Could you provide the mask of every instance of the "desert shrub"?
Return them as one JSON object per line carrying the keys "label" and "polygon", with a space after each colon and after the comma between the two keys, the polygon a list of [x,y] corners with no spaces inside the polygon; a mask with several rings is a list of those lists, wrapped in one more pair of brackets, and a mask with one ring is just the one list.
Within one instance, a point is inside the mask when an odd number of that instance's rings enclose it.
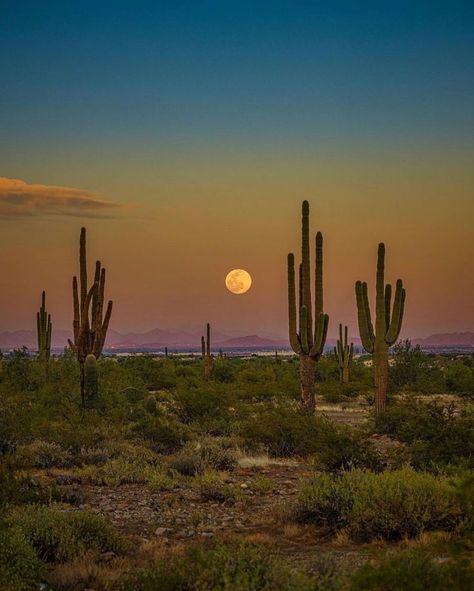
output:
{"label": "desert shrub", "polygon": [[25,537],[34,549],[39,558],[47,562],[62,562],[70,560],[86,551],[103,552],[107,551],[122,552],[125,548],[124,538],[102,517],[93,513],[85,511],[78,512],[64,511],[55,506],[47,506],[31,505],[26,507],[12,509],[6,516],[6,522],[12,530]]}
{"label": "desert shrub", "polygon": [[4,358],[2,362],[3,371],[2,374],[7,387],[20,392],[32,392],[38,389],[44,380],[42,369],[29,354],[27,348],[23,347],[10,353],[8,357]]}
{"label": "desert shrub", "polygon": [[229,361],[221,359],[215,361],[213,369],[212,376],[215,381],[222,383],[230,383],[234,381],[234,369]]}
{"label": "desert shrub", "polygon": [[228,390],[214,384],[206,384],[197,388],[182,387],[178,388],[175,397],[179,407],[177,411],[179,417],[184,423],[188,424],[195,421],[204,423],[210,419],[220,418],[227,419],[229,415],[228,408],[231,404],[231,399]]}
{"label": "desert shrub", "polygon": [[449,391],[455,392],[461,395],[472,396],[474,395],[474,369],[462,363],[455,363],[447,368],[445,375],[446,386]]}
{"label": "desert shrub", "polygon": [[241,591],[309,591],[314,589],[314,585],[308,577],[290,566],[280,558],[275,558],[263,547],[247,543],[220,544],[208,549],[193,548],[181,556],[169,556],[151,566],[131,574],[119,584],[120,591],[178,591],[232,591],[237,589]]}
{"label": "desert shrub", "polygon": [[250,481],[249,486],[250,490],[256,493],[262,494],[274,492],[277,488],[276,482],[272,479],[262,474],[256,476]]}
{"label": "desert shrub", "polygon": [[33,503],[48,503],[54,500],[59,500],[60,496],[59,492],[55,486],[46,486],[28,477],[16,475],[9,462],[4,462],[0,467],[0,509],[14,505],[23,505]]}
{"label": "desert shrub", "polygon": [[229,500],[235,500],[236,496],[239,491],[233,486],[224,482],[219,474],[211,470],[207,470],[200,476],[199,476],[196,483],[202,500],[207,501],[212,501],[223,502]]}
{"label": "desert shrub", "polygon": [[462,463],[467,467],[472,467],[474,459],[474,413],[472,408],[467,408],[457,414],[453,405],[443,406],[434,402],[427,403],[412,401],[404,401],[389,407],[385,413],[378,419],[376,427],[379,433],[387,434],[408,445],[408,451],[411,464],[418,469],[433,469],[450,464]]}
{"label": "desert shrub", "polygon": [[165,418],[148,415],[131,426],[131,435],[136,439],[148,442],[156,453],[171,453],[181,448],[189,438],[189,434],[187,428],[172,418]]}
{"label": "desert shrub", "polygon": [[108,460],[101,466],[97,468],[87,467],[80,472],[82,479],[99,485],[118,486],[123,484],[146,483],[163,471],[159,464],[159,457],[149,449],[143,446],[135,446],[118,443],[116,444],[110,444],[107,450]]}
{"label": "desert shrub", "polygon": [[252,450],[263,446],[271,456],[276,457],[306,456],[316,451],[316,439],[320,423],[316,417],[303,414],[301,412],[284,407],[278,408],[272,405],[261,409],[259,413],[249,417],[240,425],[239,432],[245,445]]}
{"label": "desert shrub", "polygon": [[419,390],[417,382],[429,372],[429,357],[421,349],[419,345],[412,346],[411,341],[407,340],[398,342],[393,348],[393,354],[394,364],[389,369],[389,378],[394,387],[400,388],[409,385]]}
{"label": "desert shrub", "polygon": [[355,468],[363,468],[378,471],[383,468],[382,457],[364,431],[355,429],[345,425],[339,425],[327,420],[321,420],[315,441],[316,447],[316,461],[318,466],[330,471],[345,470]]}
{"label": "desert shrub", "polygon": [[272,406],[268,410],[264,409],[257,415],[252,416],[241,424],[239,432],[243,439],[244,445],[251,449],[263,446],[271,456],[276,457],[307,456],[316,454],[320,466],[330,470],[338,470],[350,467],[364,467],[378,470],[381,466],[380,458],[369,439],[363,432],[354,430],[347,426],[337,425],[327,419],[303,414],[297,410],[292,410],[286,407],[276,408]]}
{"label": "desert shrub", "polygon": [[42,440],[38,440],[28,444],[17,448],[15,455],[18,462],[22,463],[26,467],[46,468],[57,467],[68,467],[72,465],[72,460],[70,452],[62,448],[59,444]]}
{"label": "desert shrub", "polygon": [[390,553],[378,564],[368,563],[355,572],[350,583],[350,591],[424,591],[428,589],[432,591],[464,591],[471,588],[474,575],[474,571],[470,562],[467,557],[455,556],[442,561],[437,560],[423,549],[412,549]]}
{"label": "desert shrub", "polygon": [[0,526],[0,583],[2,591],[31,591],[38,588],[38,585],[46,571],[44,563],[40,560],[35,551],[27,539],[20,531],[8,529]]}
{"label": "desert shrub", "polygon": [[203,472],[205,467],[200,454],[195,451],[183,451],[170,460],[169,464],[171,469],[184,476],[188,476],[193,477]]}
{"label": "desert shrub", "polygon": [[461,524],[465,517],[454,488],[446,478],[436,477],[428,473],[418,473],[408,468],[397,471],[377,474],[360,470],[349,471],[338,477],[317,474],[302,488],[296,510],[297,520],[310,521],[337,529],[346,528],[353,539],[363,541],[380,538],[394,540],[406,537],[414,537],[426,530],[452,530]]}
{"label": "desert shrub", "polygon": [[135,379],[135,383],[142,383],[146,389],[154,391],[164,389],[170,389],[176,387],[176,373],[174,364],[167,360],[159,359],[150,355],[142,355],[140,356],[128,356],[120,359],[119,364]]}
{"label": "desert shrub", "polygon": [[216,470],[228,471],[234,469],[237,463],[234,452],[232,448],[232,441],[224,438],[205,438],[198,441],[194,444],[194,447],[201,457],[205,465]]}

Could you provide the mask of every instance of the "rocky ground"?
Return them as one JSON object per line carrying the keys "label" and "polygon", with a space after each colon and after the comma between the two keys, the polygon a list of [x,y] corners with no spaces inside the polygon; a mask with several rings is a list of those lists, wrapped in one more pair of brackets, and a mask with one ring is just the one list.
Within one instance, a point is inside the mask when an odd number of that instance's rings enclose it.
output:
{"label": "rocky ground", "polygon": [[373,550],[352,544],[344,538],[334,539],[325,532],[317,531],[313,526],[289,524],[282,518],[297,494],[300,481],[311,473],[311,466],[300,462],[272,462],[265,458],[242,458],[239,467],[225,476],[225,482],[238,492],[237,498],[231,498],[218,501],[204,501],[190,478],[176,484],[172,490],[152,493],[144,484],[124,485],[115,487],[68,484],[75,479],[67,475],[56,475],[55,480],[61,484],[63,491],[80,496],[79,509],[89,509],[106,517],[139,546],[144,543],[159,541],[169,546],[187,544],[234,535],[241,536],[271,545],[275,553],[283,555],[296,565],[303,565],[309,571],[323,560],[343,561],[346,566],[355,567],[367,560]]}

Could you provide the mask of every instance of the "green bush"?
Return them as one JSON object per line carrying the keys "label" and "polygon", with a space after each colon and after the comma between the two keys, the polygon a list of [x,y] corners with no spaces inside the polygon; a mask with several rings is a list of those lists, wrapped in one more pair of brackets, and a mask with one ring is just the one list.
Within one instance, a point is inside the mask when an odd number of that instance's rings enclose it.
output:
{"label": "green bush", "polygon": [[191,423],[195,421],[204,423],[210,419],[221,418],[227,420],[229,415],[228,407],[231,406],[231,399],[229,395],[229,390],[222,386],[209,383],[196,388],[182,387],[178,388],[175,395],[178,405],[177,413],[180,420],[187,424]]}
{"label": "green bush", "polygon": [[70,452],[63,449],[58,443],[38,440],[26,445],[18,447],[15,454],[17,461],[21,462],[26,467],[46,468],[57,467],[69,467],[73,464]]}
{"label": "green bush", "polygon": [[462,363],[457,363],[447,368],[445,375],[447,389],[462,395],[470,396],[474,396],[474,368],[468,366]]}
{"label": "green bush", "polygon": [[35,551],[27,539],[20,531],[13,529],[13,530],[0,527],[0,586],[3,591],[31,591],[37,589],[46,571],[44,563],[38,557]]}
{"label": "green bush", "polygon": [[316,439],[319,428],[319,422],[316,417],[303,414],[297,410],[292,410],[285,407],[277,408],[272,405],[260,409],[259,413],[248,418],[240,425],[239,432],[243,439],[244,443],[248,448],[253,449],[264,447],[272,457],[305,456],[316,452]]}
{"label": "green bush", "polygon": [[424,550],[415,549],[391,553],[378,564],[368,563],[355,573],[350,583],[350,591],[466,591],[472,588],[472,583],[474,579],[474,571],[468,557],[456,556],[440,561],[435,559]]}
{"label": "green bush", "polygon": [[357,431],[345,425],[338,425],[327,419],[303,414],[298,410],[292,410],[286,407],[277,408],[271,406],[267,409],[262,408],[260,413],[249,418],[241,424],[239,431],[247,448],[254,449],[263,446],[272,457],[306,456],[315,454],[319,465],[331,471],[345,469],[352,467],[363,467],[371,469],[381,469],[381,461],[371,442],[362,431]]}
{"label": "green bush", "polygon": [[2,466],[0,463],[0,509],[14,505],[22,505],[34,503],[41,503],[45,504],[55,500],[59,500],[60,494],[55,486],[45,486],[38,482],[30,478],[23,476],[18,476],[6,461]]}
{"label": "green bush", "polygon": [[6,522],[10,528],[20,535],[24,536],[34,549],[40,559],[46,562],[64,562],[70,560],[87,551],[103,552],[107,551],[122,552],[125,547],[125,542],[119,533],[102,517],[93,513],[85,511],[78,512],[64,511],[55,506],[30,505],[25,507],[15,508],[9,511],[6,517]]}
{"label": "green bush", "polygon": [[119,584],[120,591],[201,591],[311,591],[315,589],[314,584],[308,577],[292,568],[280,558],[274,558],[263,548],[249,543],[233,543],[231,544],[220,544],[208,549],[191,549],[183,557],[172,556],[157,563],[152,566],[131,574]]}
{"label": "green bush", "polygon": [[134,438],[139,440],[148,442],[157,453],[171,453],[181,448],[189,438],[189,434],[187,428],[172,418],[167,419],[150,415],[147,415],[141,420],[135,423],[131,429],[131,433]]}
{"label": "green bush", "polygon": [[472,408],[468,408],[457,413],[454,405],[443,406],[435,402],[426,403],[414,401],[403,401],[389,407],[383,415],[377,420],[376,427],[379,433],[388,435],[408,445],[408,451],[411,464],[418,469],[436,469],[440,466],[451,464],[461,463],[467,467],[474,467],[474,412]]}
{"label": "green bush", "polygon": [[364,431],[355,429],[345,425],[339,425],[327,420],[320,420],[319,428],[315,438],[316,448],[316,461],[318,466],[330,471],[336,471],[357,468],[364,468],[377,471],[383,469],[383,462],[380,454],[375,448],[372,442]]}
{"label": "green bush", "polygon": [[348,471],[338,478],[322,474],[315,475],[301,490],[295,516],[298,520],[313,522],[336,529],[346,528],[354,540],[365,541],[379,538],[393,540],[416,536],[427,530],[453,530],[463,522],[465,516],[453,486],[446,478],[436,477],[428,473],[419,473],[407,468],[397,471],[377,474],[360,470]]}

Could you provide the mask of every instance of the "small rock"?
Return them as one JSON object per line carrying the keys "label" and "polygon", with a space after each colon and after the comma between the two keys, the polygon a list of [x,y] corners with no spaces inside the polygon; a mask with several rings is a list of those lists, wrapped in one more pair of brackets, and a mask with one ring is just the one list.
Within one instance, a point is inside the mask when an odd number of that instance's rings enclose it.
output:
{"label": "small rock", "polygon": [[171,531],[169,528],[163,527],[158,527],[155,531],[155,535],[159,537],[163,536],[167,533]]}
{"label": "small rock", "polygon": [[109,551],[102,553],[99,557],[99,559],[101,562],[108,563],[112,561],[117,556],[115,552],[111,551]]}

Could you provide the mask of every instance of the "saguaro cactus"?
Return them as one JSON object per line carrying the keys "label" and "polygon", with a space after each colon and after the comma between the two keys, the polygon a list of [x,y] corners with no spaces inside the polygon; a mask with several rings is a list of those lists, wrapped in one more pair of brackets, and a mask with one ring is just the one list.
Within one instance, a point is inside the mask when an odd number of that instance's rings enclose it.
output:
{"label": "saguaro cactus", "polygon": [[42,301],[40,309],[37,313],[37,333],[38,355],[38,360],[47,367],[50,356],[51,348],[52,326],[51,315],[47,313],[45,304],[46,296],[45,290],[42,293]]}
{"label": "saguaro cactus", "polygon": [[201,339],[202,356],[204,367],[204,376],[206,380],[209,380],[212,372],[213,364],[213,356],[211,355],[210,334],[210,325],[211,324],[207,323],[206,333],[206,337],[202,336]]}
{"label": "saguaro cactus", "polygon": [[85,359],[84,366],[84,404],[86,408],[93,408],[97,402],[98,396],[98,381],[97,362],[96,357],[92,354],[88,354]]}
{"label": "saguaro cactus", "polygon": [[96,262],[94,280],[92,286],[88,289],[87,280],[86,237],[86,229],[82,227],[80,237],[80,291],[79,293],[77,277],[73,277],[73,298],[74,316],[73,325],[74,343],[69,339],[69,345],[76,355],[81,367],[81,391],[82,405],[86,406],[84,367],[86,357],[91,354],[98,360],[102,352],[112,311],[112,301],[108,302],[107,308],[104,317],[104,297],[106,273],[99,260]]}
{"label": "saguaro cactus", "polygon": [[397,340],[401,329],[406,295],[401,278],[397,280],[393,308],[391,304],[392,294],[392,286],[384,283],[384,268],[385,248],[384,243],[379,243],[378,250],[376,285],[376,312],[375,331],[372,323],[367,291],[367,283],[357,281],[355,287],[358,312],[358,323],[362,344],[365,350],[372,355],[376,390],[375,402],[376,416],[384,412],[386,404],[388,377],[388,350]]}
{"label": "saguaro cactus", "polygon": [[[288,254],[288,298],[289,320],[289,338],[292,349],[300,358],[300,378],[302,401],[303,408],[309,412],[314,412],[315,404],[315,364],[319,359],[323,352],[326,339],[329,320],[328,315],[323,313],[323,238],[321,232],[317,232],[316,237],[315,285],[314,322],[314,333],[313,326],[310,260],[309,229],[309,204],[306,200],[302,203],[302,262],[299,268],[299,291],[298,314],[297,309],[295,286],[295,265],[293,252]],[[297,324],[299,320],[299,332]]]}
{"label": "saguaro cactus", "polygon": [[337,341],[337,346],[333,349],[338,362],[340,373],[340,379],[341,383],[345,384],[349,383],[350,377],[350,372],[353,356],[353,343],[348,344],[348,327],[344,326],[344,336],[343,333],[342,324],[339,324],[339,338]]}

